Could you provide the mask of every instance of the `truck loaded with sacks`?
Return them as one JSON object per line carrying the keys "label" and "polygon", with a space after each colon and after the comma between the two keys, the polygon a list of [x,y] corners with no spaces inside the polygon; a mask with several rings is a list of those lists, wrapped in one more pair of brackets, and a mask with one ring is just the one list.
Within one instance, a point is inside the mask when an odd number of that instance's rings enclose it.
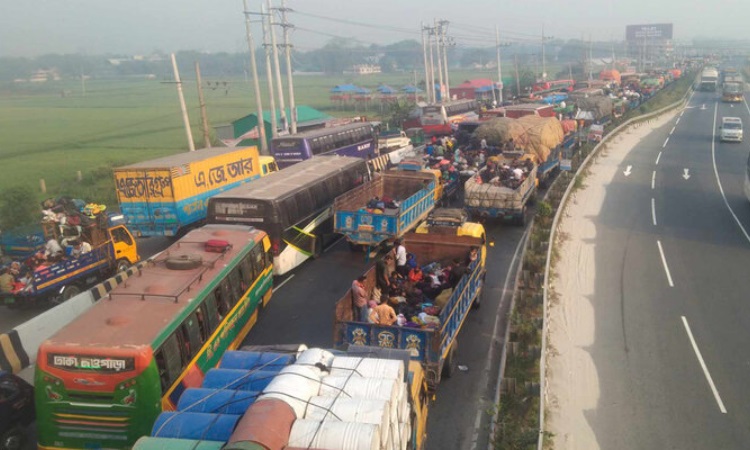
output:
{"label": "truck loaded with sacks", "polygon": [[409,352],[366,347],[352,347],[347,352],[292,345],[246,347],[226,353],[218,367],[208,371],[200,388],[191,388],[182,392],[176,411],[164,412],[157,418],[150,436],[139,439],[133,448],[137,450],[211,450],[314,449],[337,450],[361,449],[376,450],[419,450],[424,448],[428,407],[427,387],[421,365],[409,360]]}

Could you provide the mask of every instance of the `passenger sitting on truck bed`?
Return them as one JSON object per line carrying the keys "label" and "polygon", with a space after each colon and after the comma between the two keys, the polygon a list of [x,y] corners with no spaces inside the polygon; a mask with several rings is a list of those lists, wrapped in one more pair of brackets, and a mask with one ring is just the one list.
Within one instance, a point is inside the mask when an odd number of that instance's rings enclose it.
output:
{"label": "passenger sitting on truck bed", "polygon": [[0,276],[0,292],[5,293],[9,293],[13,291],[15,281],[14,277],[10,272],[10,266],[2,268]]}

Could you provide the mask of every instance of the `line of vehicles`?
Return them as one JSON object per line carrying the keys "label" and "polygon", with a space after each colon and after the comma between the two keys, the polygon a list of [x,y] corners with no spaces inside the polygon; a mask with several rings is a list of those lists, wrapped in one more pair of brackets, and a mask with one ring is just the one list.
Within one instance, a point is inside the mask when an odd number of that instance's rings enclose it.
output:
{"label": "line of vehicles", "polygon": [[[411,394],[404,397],[413,412],[397,424],[408,424],[404,448],[423,449],[429,393],[455,371],[459,334],[471,309],[479,307],[486,273],[487,237],[483,226],[471,219],[501,218],[523,225],[528,202],[532,200],[541,178],[551,176],[559,167],[564,141],[541,164],[530,160],[528,174],[516,187],[474,186],[481,177],[478,173],[452,185],[437,170],[423,165],[421,159],[405,161],[401,169],[374,171],[373,159],[379,157],[371,123],[355,124],[280,138],[272,145],[273,159],[258,155],[256,149],[223,149],[203,150],[119,168],[114,172],[123,215],[136,236],[168,235],[177,239],[169,248],[140,267],[137,273],[39,347],[35,376],[35,394],[39,448],[131,448],[140,437],[155,433],[159,413],[178,409],[184,394],[199,388],[230,351],[237,349],[272,297],[274,275],[282,275],[320,253],[343,234],[354,247],[376,247],[400,237],[416,259],[446,267],[476,251],[437,310],[420,326],[382,325],[354,319],[350,290],[336,303],[334,323],[336,349],[392,348],[407,351],[401,376]],[[476,103],[462,101],[437,107],[425,134],[450,134],[456,126],[455,117],[476,118]],[[204,429],[219,418],[199,415],[225,413],[231,399],[193,417],[184,428]],[[456,185],[462,188],[468,211],[436,209],[437,204],[456,194]],[[234,369],[233,377],[276,379],[265,372],[267,361],[259,367]],[[387,137],[381,149],[395,150],[394,138],[411,147],[415,140],[401,135]],[[366,207],[372,198],[399,200],[395,208]],[[270,393],[262,385],[248,385],[254,403]],[[364,274],[368,290],[375,287],[378,263]],[[166,443],[148,441],[135,444],[145,449]],[[235,442],[216,437],[214,448]],[[533,105],[530,115],[544,114],[545,108]],[[395,356],[376,353],[375,359],[392,360]],[[391,272],[393,260],[378,260]],[[362,400],[378,400],[370,394],[358,394]],[[259,444],[250,438],[238,441]]]}

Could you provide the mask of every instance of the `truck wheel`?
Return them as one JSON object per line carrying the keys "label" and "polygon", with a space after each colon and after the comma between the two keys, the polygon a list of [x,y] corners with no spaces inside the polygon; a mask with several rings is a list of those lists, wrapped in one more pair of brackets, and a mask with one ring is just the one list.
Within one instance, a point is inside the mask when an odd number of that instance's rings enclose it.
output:
{"label": "truck wheel", "polygon": [[521,211],[521,212],[515,219],[515,224],[522,227],[526,225],[527,206],[524,206]]}
{"label": "truck wheel", "polygon": [[117,273],[123,272],[127,270],[127,269],[131,267],[131,265],[129,261],[125,259],[121,259],[117,261],[116,272]]}
{"label": "truck wheel", "polygon": [[482,287],[479,293],[472,304],[472,309],[476,310],[481,308],[481,304],[482,298],[484,294],[484,290],[483,287]]}
{"label": "truck wheel", "polygon": [[442,376],[445,378],[451,378],[455,374],[457,363],[457,345],[458,343],[455,337],[453,343],[446,359],[444,362]]}
{"label": "truck wheel", "polygon": [[62,296],[61,294],[62,301],[67,301],[73,297],[81,293],[81,291],[79,287],[75,285],[72,284],[67,286],[63,289]]}
{"label": "truck wheel", "polygon": [[25,436],[23,430],[18,426],[14,426],[9,430],[4,433],[0,441],[0,450],[20,450],[24,447],[25,441]]}
{"label": "truck wheel", "polygon": [[350,251],[354,252],[358,252],[360,253],[364,251],[366,251],[366,247],[360,244],[356,244],[352,242],[347,243],[349,244]]}

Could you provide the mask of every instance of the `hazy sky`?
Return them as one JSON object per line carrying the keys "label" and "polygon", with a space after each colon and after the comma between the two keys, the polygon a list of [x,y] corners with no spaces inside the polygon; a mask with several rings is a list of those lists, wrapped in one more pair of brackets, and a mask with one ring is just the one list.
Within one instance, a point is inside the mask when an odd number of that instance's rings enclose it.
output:
{"label": "hazy sky", "polygon": [[[289,14],[289,21],[299,28],[292,35],[293,44],[303,50],[319,47],[333,36],[359,39],[364,43],[389,43],[404,39],[419,38],[420,22],[443,18],[452,22],[448,33],[454,35],[458,45],[493,46],[494,26],[499,26],[502,40],[539,39],[543,23],[546,35],[561,38],[623,39],[625,24],[674,22],[675,40],[686,40],[697,36],[744,39],[750,37],[747,19],[750,15],[750,0],[522,0],[508,1],[474,0],[287,0],[287,6],[299,12]],[[148,53],[154,50],[171,51],[191,49],[210,51],[244,51],[246,47],[242,0],[0,0],[0,56],[33,56],[45,53]],[[327,20],[313,15],[364,23],[369,27]],[[250,10],[259,12],[261,0],[248,0]],[[282,0],[273,0],[274,6],[279,6]]]}

